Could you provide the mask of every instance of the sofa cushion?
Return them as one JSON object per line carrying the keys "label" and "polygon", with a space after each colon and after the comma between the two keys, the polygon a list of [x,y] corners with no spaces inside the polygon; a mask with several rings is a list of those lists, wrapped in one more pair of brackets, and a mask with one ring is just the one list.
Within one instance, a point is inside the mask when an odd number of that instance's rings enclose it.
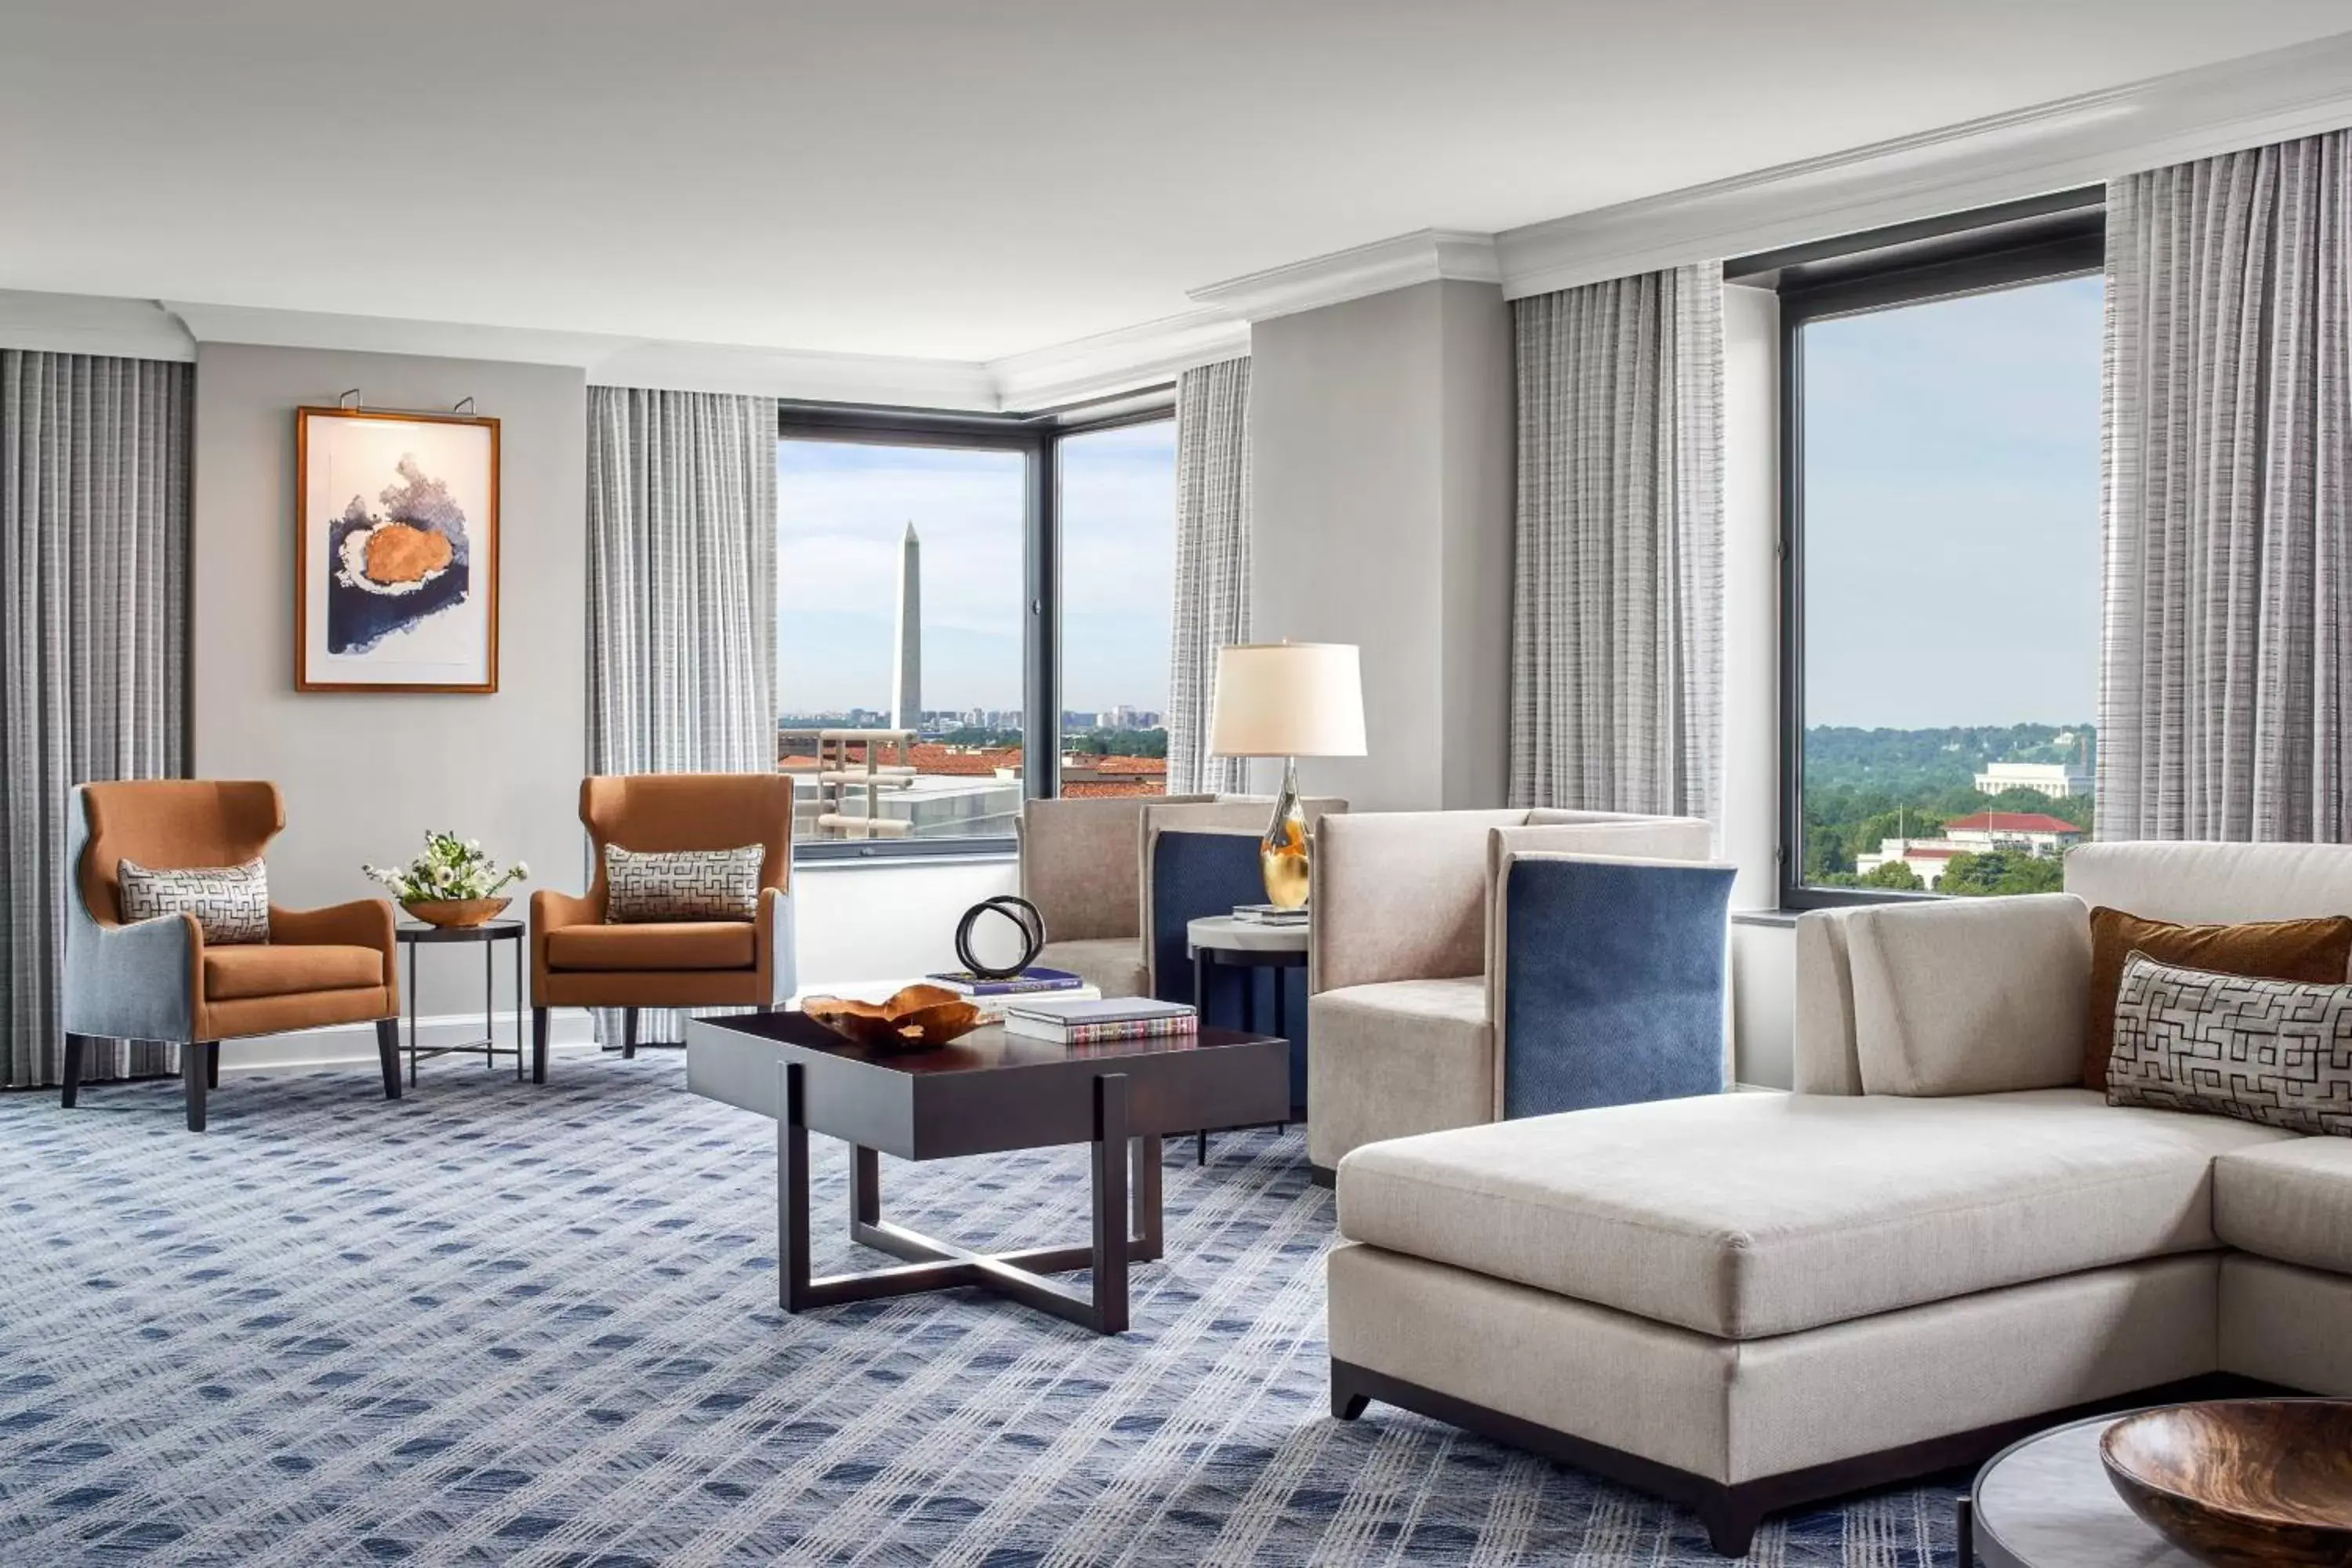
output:
{"label": "sofa cushion", "polygon": [[1339,1224],[1344,1237],[1723,1337],[1760,1338],[2131,1259],[2214,1247],[2210,1169],[2215,1154],[2282,1142],[2291,1135],[2215,1118],[2109,1108],[2089,1091],[2071,1089],[1949,1099],[1735,1094],[1594,1110],[1437,1133],[1357,1150],[1339,1170]]}
{"label": "sofa cushion", "polygon": [[2235,1151],[2217,1160],[2214,1176],[2215,1230],[2224,1244],[2274,1259],[2352,1275],[2352,1139],[2311,1137]]}
{"label": "sofa cushion", "polygon": [[755,963],[755,926],[749,921],[714,921],[558,927],[546,934],[548,963],[551,969],[578,971],[719,970],[752,967]]}
{"label": "sofa cushion", "polygon": [[1148,976],[1139,937],[1116,937],[1054,942],[1042,948],[1036,962],[1040,966],[1061,969],[1076,974],[1085,982],[1098,988],[1105,998],[1142,996],[1148,993]]}
{"label": "sofa cushion", "polygon": [[225,947],[205,947],[203,961],[205,994],[208,1002],[289,995],[383,984],[383,956],[378,950],[356,946],[242,943]]}
{"label": "sofa cushion", "polygon": [[2212,973],[2321,984],[2343,984],[2352,964],[2352,917],[2222,924],[2188,924],[2147,919],[2118,910],[2098,906],[2090,914],[2092,956],[2084,1043],[2082,1086],[2103,1091],[2107,1086],[2107,1065],[2115,1046],[2116,1005],[2127,960],[2136,951],[2159,962]]}
{"label": "sofa cushion", "polygon": [[1323,992],[1309,1005],[1308,1148],[1312,1163],[1329,1167],[1360,1143],[1488,1121],[1496,1114],[1493,1037],[1483,975],[1447,979],[1388,981]]}
{"label": "sofa cushion", "polygon": [[2135,952],[2125,970],[2116,1006],[2116,1047],[2109,1064],[2107,1097],[2110,1104],[2228,1116],[2297,1133],[2352,1137],[2352,984],[2315,984],[2215,973],[2167,964]]}
{"label": "sofa cushion", "polygon": [[1861,910],[1846,924],[1861,1087],[1866,1095],[1946,1096],[2022,1090],[2079,1084],[2090,957],[2087,908],[2068,894],[1957,900]]}

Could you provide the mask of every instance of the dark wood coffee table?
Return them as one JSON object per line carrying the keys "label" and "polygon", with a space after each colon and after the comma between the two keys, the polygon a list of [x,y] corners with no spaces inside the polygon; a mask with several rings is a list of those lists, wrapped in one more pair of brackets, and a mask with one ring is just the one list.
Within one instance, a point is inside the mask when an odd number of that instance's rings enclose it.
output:
{"label": "dark wood coffee table", "polygon": [[[1161,1138],[1198,1128],[1276,1121],[1288,1112],[1288,1043],[1277,1037],[1205,1028],[1195,1037],[1064,1047],[985,1027],[943,1047],[919,1053],[878,1053],[850,1043],[795,1011],[692,1019],[686,1028],[689,1089],[777,1119],[780,1300],[788,1312],[954,1287],[977,1286],[1108,1335],[1129,1327],[1128,1266],[1161,1256]],[[1077,1143],[1092,1144],[1092,1241],[987,1255],[883,1220],[877,1154],[923,1161]],[[901,1266],[859,1274],[811,1278],[807,1133],[814,1130],[851,1143],[850,1232],[856,1241],[906,1260]],[[1043,1276],[1090,1268],[1091,1292],[1084,1295]]]}

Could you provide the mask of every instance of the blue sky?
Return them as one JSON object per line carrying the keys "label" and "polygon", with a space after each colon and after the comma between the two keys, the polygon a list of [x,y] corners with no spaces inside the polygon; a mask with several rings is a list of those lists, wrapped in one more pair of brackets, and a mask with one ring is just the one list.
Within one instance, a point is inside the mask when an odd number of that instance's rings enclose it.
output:
{"label": "blue sky", "polygon": [[2103,284],[2090,277],[1811,323],[1803,331],[1805,420],[1806,723],[1898,728],[2089,721],[2095,719],[2100,602],[2100,370]]}
{"label": "blue sky", "polygon": [[[779,443],[779,704],[786,711],[881,706],[888,700],[899,538],[911,521],[922,542],[925,707],[1019,709],[1022,700],[1023,459],[1015,453],[790,440]],[[1161,422],[1072,437],[1062,444],[1065,707],[1087,711],[1120,704],[1158,710],[1165,708],[1173,551],[1173,423]]]}

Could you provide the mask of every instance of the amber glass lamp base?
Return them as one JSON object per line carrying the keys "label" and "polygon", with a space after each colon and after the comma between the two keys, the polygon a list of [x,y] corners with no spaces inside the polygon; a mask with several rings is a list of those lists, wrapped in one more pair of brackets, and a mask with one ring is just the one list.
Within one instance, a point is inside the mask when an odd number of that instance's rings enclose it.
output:
{"label": "amber glass lamp base", "polygon": [[1307,826],[1297,784],[1295,759],[1286,759],[1285,775],[1271,823],[1261,843],[1261,868],[1269,903],[1283,909],[1299,909],[1307,905],[1310,882],[1310,864]]}

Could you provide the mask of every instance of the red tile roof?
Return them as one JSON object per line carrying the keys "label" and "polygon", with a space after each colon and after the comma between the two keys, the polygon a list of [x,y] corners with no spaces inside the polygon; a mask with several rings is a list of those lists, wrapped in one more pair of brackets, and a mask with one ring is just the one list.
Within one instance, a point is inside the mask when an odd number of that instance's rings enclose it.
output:
{"label": "red tile roof", "polygon": [[2029,813],[1984,812],[1946,823],[1944,830],[1948,835],[1955,831],[2044,833],[2081,835],[2086,830],[2074,823],[2045,814]]}

